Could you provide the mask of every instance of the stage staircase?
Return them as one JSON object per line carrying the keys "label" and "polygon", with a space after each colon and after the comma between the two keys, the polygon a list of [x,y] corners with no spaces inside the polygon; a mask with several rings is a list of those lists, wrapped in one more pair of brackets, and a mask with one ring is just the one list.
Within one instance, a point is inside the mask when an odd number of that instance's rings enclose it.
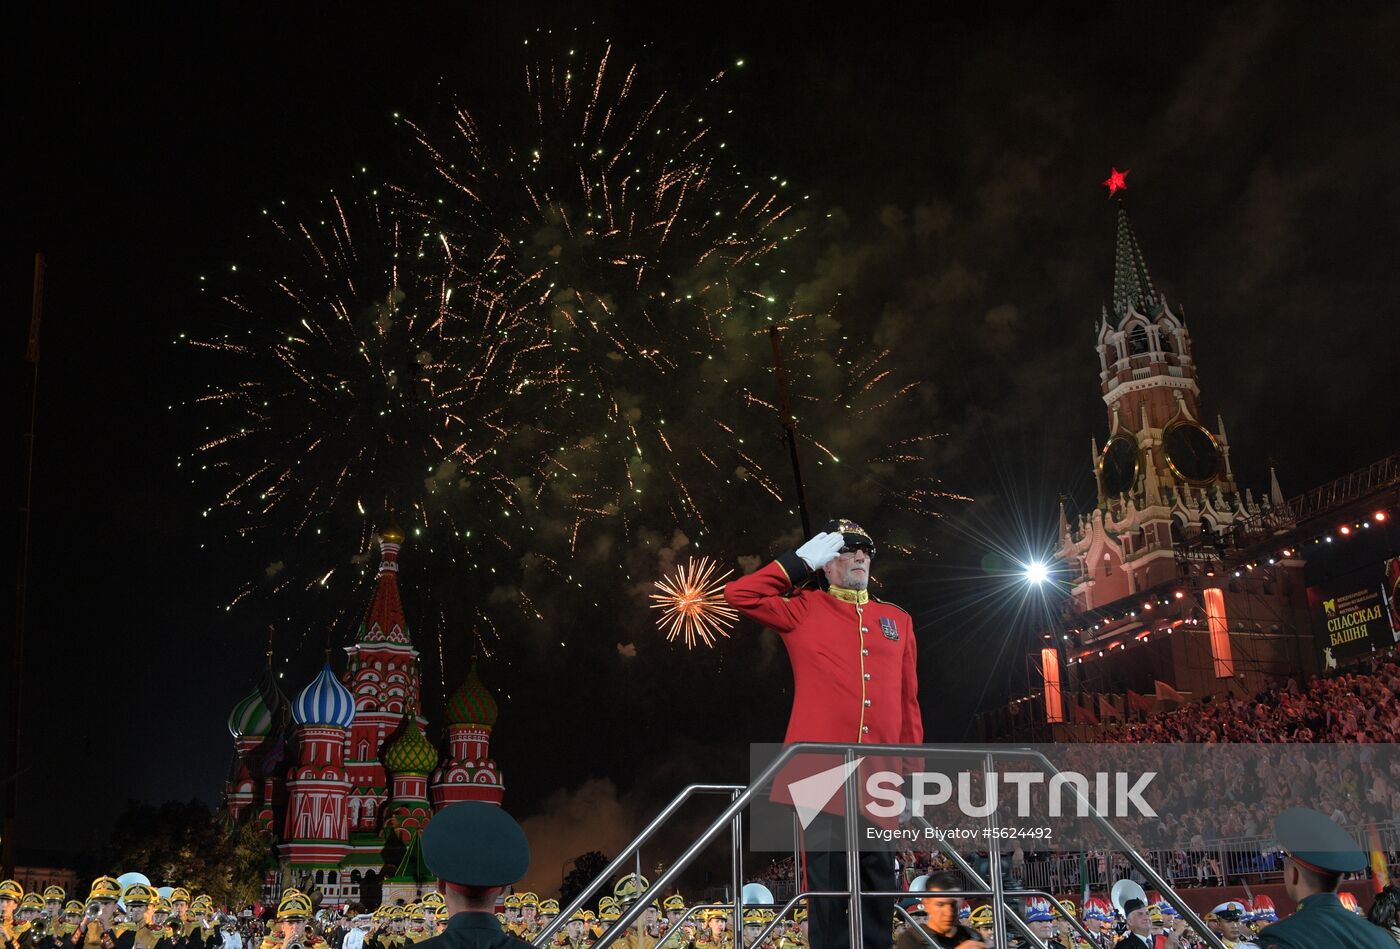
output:
{"label": "stage staircase", "polygon": [[[798,743],[786,746],[749,786],[722,784],[695,784],[684,788],[534,940],[534,946],[546,947],[575,912],[591,904],[619,875],[630,872],[641,874],[641,849],[693,798],[718,795],[729,799],[722,813],[650,883],[651,892],[664,893],[674,889],[681,875],[704,850],[726,834],[730,855],[730,902],[689,905],[680,926],[704,909],[721,908],[730,913],[730,932],[742,933],[744,866],[743,827],[746,808],[770,788],[776,775],[798,755],[842,756],[851,776],[845,783],[845,813],[857,813],[856,760],[864,756],[955,759],[993,775],[998,762],[1017,761],[1040,768],[1048,777],[1060,773],[1044,755],[1030,749],[953,746]],[[1000,847],[988,847],[986,875],[981,874],[950,843],[933,835],[936,845],[960,870],[972,888],[941,895],[988,900],[1003,911],[994,915],[995,946],[1007,946],[1008,929],[1018,932],[1028,947],[1055,949],[1036,938],[1015,908],[1019,902],[1028,898],[1044,899],[1091,945],[1096,944],[1080,921],[1050,891],[1008,887]],[[803,890],[797,819],[794,815],[793,852],[797,891],[786,901],[769,905],[748,903],[746,907],[774,909],[776,918],[764,927],[757,940],[760,945],[808,896],[846,899],[851,946],[861,945],[863,897],[908,898],[908,891],[874,892],[860,890],[858,822],[848,820],[845,852],[850,889],[835,891]],[[1108,818],[1089,807],[1089,818],[1153,889],[1158,890],[1210,949],[1227,949],[1181,897],[1121,835]],[[645,911],[651,900],[641,899],[626,907],[619,920],[596,941],[595,949],[610,947]],[[999,839],[995,811],[987,818],[986,840]],[[896,901],[896,911],[918,932],[908,914]],[[921,817],[912,819],[916,827],[927,828]]]}

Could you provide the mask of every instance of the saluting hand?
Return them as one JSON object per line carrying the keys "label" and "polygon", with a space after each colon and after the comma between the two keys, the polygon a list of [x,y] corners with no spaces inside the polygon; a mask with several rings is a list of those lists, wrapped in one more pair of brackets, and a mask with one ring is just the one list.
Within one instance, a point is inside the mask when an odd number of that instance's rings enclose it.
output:
{"label": "saluting hand", "polygon": [[796,553],[813,571],[818,570],[837,557],[845,543],[843,534],[836,532],[820,532],[797,549]]}

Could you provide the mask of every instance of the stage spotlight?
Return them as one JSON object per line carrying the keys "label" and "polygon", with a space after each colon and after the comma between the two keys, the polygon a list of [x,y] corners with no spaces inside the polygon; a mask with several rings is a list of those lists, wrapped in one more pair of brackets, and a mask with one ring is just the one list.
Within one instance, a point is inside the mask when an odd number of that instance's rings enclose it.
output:
{"label": "stage spotlight", "polygon": [[1038,561],[1033,561],[1025,566],[1024,573],[1026,581],[1032,584],[1042,584],[1048,577],[1048,569],[1044,564]]}
{"label": "stage spotlight", "polygon": [[1384,522],[1387,518],[1386,512],[1382,511],[1378,511],[1373,514],[1373,519],[1377,522]]}

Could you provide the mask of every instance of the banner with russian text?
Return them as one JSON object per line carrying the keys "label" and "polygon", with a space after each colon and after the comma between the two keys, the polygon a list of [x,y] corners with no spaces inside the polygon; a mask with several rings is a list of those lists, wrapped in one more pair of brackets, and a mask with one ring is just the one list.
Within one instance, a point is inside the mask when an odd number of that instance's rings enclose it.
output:
{"label": "banner with russian text", "polygon": [[1385,565],[1376,565],[1307,589],[1313,618],[1314,640],[1320,668],[1325,675],[1358,658],[1394,646],[1397,636],[1391,622],[1384,592]]}

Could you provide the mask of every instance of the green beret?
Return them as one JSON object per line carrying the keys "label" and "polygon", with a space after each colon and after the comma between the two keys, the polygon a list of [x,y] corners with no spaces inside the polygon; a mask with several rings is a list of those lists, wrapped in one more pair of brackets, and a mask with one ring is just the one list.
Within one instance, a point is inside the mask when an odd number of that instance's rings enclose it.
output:
{"label": "green beret", "polygon": [[428,867],[440,880],[464,886],[489,887],[514,884],[525,875],[530,863],[530,849],[524,833],[516,821],[498,805],[479,801],[468,801],[450,804],[434,815],[422,833],[422,851]]}

